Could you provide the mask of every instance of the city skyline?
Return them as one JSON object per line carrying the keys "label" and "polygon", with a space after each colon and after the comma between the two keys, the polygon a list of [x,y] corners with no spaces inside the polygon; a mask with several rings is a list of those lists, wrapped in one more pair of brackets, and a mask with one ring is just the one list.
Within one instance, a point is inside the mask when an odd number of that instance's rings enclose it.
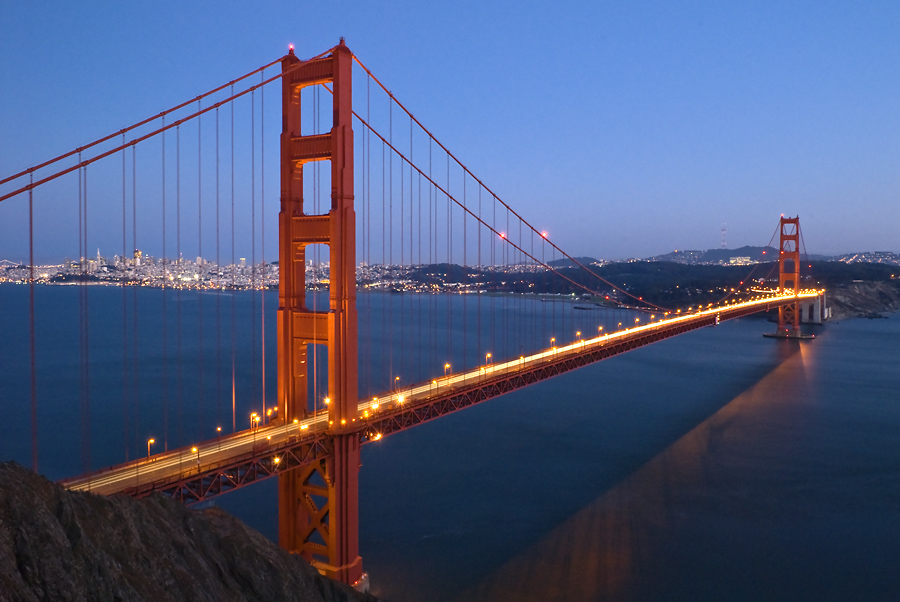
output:
{"label": "city skyline", "polygon": [[[510,5],[437,7],[398,3],[345,10],[318,6],[299,8],[277,3],[268,11],[234,5],[207,16],[206,7],[165,4],[153,8],[102,3],[80,8],[57,2],[51,12],[25,4],[7,8],[1,28],[2,78],[15,93],[0,98],[0,177],[4,177],[191,97],[281,55],[293,41],[301,58],[323,51],[345,35],[348,44],[461,160],[537,228],[545,229],[569,254],[617,259],[658,255],[682,248],[711,249],[719,245],[721,223],[727,223],[729,246],[764,245],[780,214],[800,216],[810,254],[900,250],[893,225],[900,221],[896,139],[900,139],[899,88],[892,67],[900,56],[900,8],[886,2],[854,7],[772,3],[749,8],[722,7],[711,2],[676,8],[661,3],[586,7],[574,2],[548,10]],[[23,196],[0,203],[0,258],[22,253],[3,244],[21,234]],[[278,176],[275,159],[270,159],[264,221],[270,239],[259,250],[263,258],[275,258]],[[69,218],[39,214],[49,195],[41,192],[34,201],[47,239],[75,236]],[[115,202],[92,190],[92,209],[109,202],[111,218],[91,230],[103,247],[115,245]],[[206,234],[202,254],[208,256],[211,240]],[[188,235],[185,247],[201,246]],[[61,104],[56,89],[67,90]]]}

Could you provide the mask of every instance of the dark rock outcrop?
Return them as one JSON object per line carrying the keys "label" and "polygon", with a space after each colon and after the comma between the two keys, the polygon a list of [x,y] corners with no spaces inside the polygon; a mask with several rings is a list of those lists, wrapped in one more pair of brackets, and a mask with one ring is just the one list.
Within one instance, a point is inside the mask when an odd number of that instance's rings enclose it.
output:
{"label": "dark rock outcrop", "polygon": [[868,281],[854,282],[827,289],[826,294],[827,303],[832,309],[832,319],[839,319],[857,317],[879,317],[885,313],[900,311],[900,279],[889,281]]}
{"label": "dark rock outcrop", "polygon": [[288,553],[220,509],[192,510],[161,496],[139,500],[68,491],[12,462],[0,464],[0,601],[119,600],[227,601],[232,600],[339,602],[373,599],[324,577],[302,559]]}

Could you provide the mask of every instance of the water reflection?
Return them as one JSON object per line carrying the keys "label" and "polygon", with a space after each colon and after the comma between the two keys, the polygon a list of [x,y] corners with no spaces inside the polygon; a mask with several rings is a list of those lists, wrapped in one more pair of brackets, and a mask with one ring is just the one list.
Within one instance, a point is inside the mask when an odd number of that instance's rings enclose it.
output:
{"label": "water reflection", "polygon": [[[701,507],[713,512],[724,489],[729,496],[753,496],[753,487],[742,487],[736,474],[745,462],[756,463],[769,454],[782,453],[796,424],[789,406],[805,403],[800,391],[805,387],[810,350],[795,342],[783,342],[776,351],[782,356],[776,368],[612,489],[559,526],[538,543],[512,559],[457,599],[461,601],[642,600],[658,587],[664,547],[671,541],[671,532],[682,522],[685,509],[695,513]],[[773,421],[780,424],[776,442],[754,439],[759,432],[773,434]],[[753,499],[738,500],[738,504],[753,508]],[[758,430],[761,422],[767,423],[764,431]]]}

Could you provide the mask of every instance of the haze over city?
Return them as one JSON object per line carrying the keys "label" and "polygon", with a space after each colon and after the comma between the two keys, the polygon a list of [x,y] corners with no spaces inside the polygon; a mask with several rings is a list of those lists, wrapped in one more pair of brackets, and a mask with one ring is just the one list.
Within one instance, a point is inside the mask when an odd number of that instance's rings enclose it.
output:
{"label": "haze over city", "polygon": [[[808,252],[830,254],[871,250],[900,251],[895,227],[900,220],[898,153],[900,146],[900,84],[895,75],[900,56],[900,6],[886,2],[826,6],[812,2],[766,3],[738,7],[709,2],[673,5],[664,2],[523,4],[463,2],[439,5],[410,2],[318,4],[272,2],[261,5],[97,2],[86,5],[10,3],[0,22],[0,78],[5,92],[0,99],[0,177],[8,176],[190,98],[284,54],[292,42],[300,58],[319,54],[345,36],[347,43],[433,133],[497,193],[571,254],[610,259],[658,255],[677,249],[719,247],[725,222],[728,246],[766,245],[780,215],[800,215]],[[0,259],[22,260],[22,201],[0,203]],[[267,173],[266,256],[274,259],[278,186],[275,146]],[[92,190],[92,216],[110,215],[97,229],[116,228],[117,190]],[[41,195],[36,196],[36,216],[46,237],[73,238],[69,219],[41,212]],[[274,113],[267,126],[277,142],[278,118]]]}

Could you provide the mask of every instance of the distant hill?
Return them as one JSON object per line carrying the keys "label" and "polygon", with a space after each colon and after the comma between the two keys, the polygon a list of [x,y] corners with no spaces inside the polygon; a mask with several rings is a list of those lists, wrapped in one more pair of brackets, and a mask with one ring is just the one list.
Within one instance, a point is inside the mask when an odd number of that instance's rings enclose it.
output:
{"label": "distant hill", "polygon": [[729,263],[732,258],[739,258],[746,257],[753,261],[760,262],[767,261],[776,256],[777,249],[772,247],[745,246],[735,249],[712,249],[704,251],[696,250],[677,250],[670,253],[648,258],[648,261],[672,262],[692,265]]}
{"label": "distant hill", "polygon": [[[567,258],[564,258],[546,262],[549,266],[558,268],[573,267],[577,267],[576,264]],[[574,259],[582,265],[587,266],[593,264],[602,264],[609,263],[590,257],[575,257]]]}

